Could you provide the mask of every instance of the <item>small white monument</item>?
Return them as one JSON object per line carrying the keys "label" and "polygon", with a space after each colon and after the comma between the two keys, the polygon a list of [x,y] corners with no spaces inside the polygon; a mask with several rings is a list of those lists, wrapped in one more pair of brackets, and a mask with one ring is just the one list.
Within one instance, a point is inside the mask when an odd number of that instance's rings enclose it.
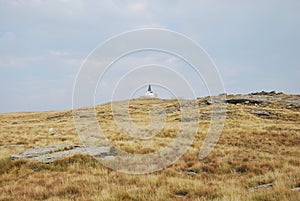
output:
{"label": "small white monument", "polygon": [[149,83],[148,90],[146,92],[145,97],[153,98],[157,97],[157,94],[154,93],[151,88],[151,86]]}

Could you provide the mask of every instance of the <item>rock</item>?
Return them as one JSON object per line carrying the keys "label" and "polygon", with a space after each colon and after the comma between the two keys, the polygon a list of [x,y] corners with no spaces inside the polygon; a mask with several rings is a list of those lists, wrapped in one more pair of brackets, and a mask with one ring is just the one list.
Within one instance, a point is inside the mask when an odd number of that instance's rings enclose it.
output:
{"label": "rock", "polygon": [[45,163],[49,163],[62,158],[73,156],[77,154],[86,154],[90,153],[92,155],[96,157],[102,157],[113,156],[116,154],[111,151],[111,147],[107,147],[87,146],[87,147],[76,145],[50,145],[52,146],[40,147],[39,147],[28,149],[21,153],[11,155],[11,159],[14,160],[18,159],[21,160],[34,160],[39,161]]}
{"label": "rock", "polygon": [[281,99],[281,101],[287,103],[288,104],[292,104],[294,106],[298,106],[299,108],[300,104],[300,96],[299,95],[297,96],[284,99]]}
{"label": "rock", "polygon": [[265,184],[257,186],[252,188],[252,190],[255,190],[260,189],[273,187],[273,184],[271,183],[267,183],[269,184]]}
{"label": "rock", "polygon": [[226,103],[233,104],[243,104],[252,105],[256,105],[263,104],[264,102],[259,100],[245,99],[228,99],[227,98]]}
{"label": "rock", "polygon": [[220,104],[224,104],[224,100],[215,98],[214,99],[204,100],[204,104],[207,105],[211,105],[215,104],[216,105]]}
{"label": "rock", "polygon": [[250,94],[253,95],[270,95],[283,94],[282,92],[277,93],[274,91],[267,92],[263,91],[259,92],[255,92]]}
{"label": "rock", "polygon": [[297,187],[290,190],[295,191],[296,191],[300,192],[300,187]]}
{"label": "rock", "polygon": [[87,148],[86,146],[86,151],[91,155],[95,157],[99,157],[110,156],[111,152],[111,147],[104,147],[92,146],[88,146]]}
{"label": "rock", "polygon": [[300,107],[299,105],[290,105],[285,108],[289,109],[299,109]]}
{"label": "rock", "polygon": [[191,176],[195,176],[197,173],[193,171],[185,171],[185,174]]}
{"label": "rock", "polygon": [[262,110],[251,110],[250,113],[255,115],[262,116],[270,116],[270,113],[268,111]]}
{"label": "rock", "polygon": [[48,133],[50,134],[48,135],[56,136],[54,137],[59,136],[58,132],[55,132],[57,131],[53,128],[49,128]]}
{"label": "rock", "polygon": [[205,101],[201,104],[204,106],[211,105],[212,104],[211,101],[207,100],[203,100]]}

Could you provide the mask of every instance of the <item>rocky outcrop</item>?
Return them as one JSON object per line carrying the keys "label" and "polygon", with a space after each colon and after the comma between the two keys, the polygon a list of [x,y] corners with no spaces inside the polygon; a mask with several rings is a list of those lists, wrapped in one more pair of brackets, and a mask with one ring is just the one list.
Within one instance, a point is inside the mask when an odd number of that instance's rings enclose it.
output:
{"label": "rocky outcrop", "polygon": [[39,161],[45,163],[49,163],[62,158],[69,157],[73,156],[77,154],[90,154],[97,157],[113,157],[115,154],[112,148],[110,147],[102,147],[92,146],[86,147],[78,145],[67,145],[63,144],[65,145],[52,145],[44,147],[40,147],[32,148],[28,149],[21,153],[11,155],[11,159],[14,160],[34,160]]}

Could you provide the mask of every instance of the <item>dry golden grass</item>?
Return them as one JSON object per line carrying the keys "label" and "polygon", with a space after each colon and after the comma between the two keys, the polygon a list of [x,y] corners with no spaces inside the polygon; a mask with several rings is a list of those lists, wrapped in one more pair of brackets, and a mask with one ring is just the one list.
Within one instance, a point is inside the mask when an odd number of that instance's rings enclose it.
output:
{"label": "dry golden grass", "polygon": [[[287,105],[276,101],[267,105],[227,105],[227,117],[219,142],[213,151],[203,160],[199,161],[198,154],[210,124],[209,119],[200,119],[198,131],[191,147],[178,161],[161,171],[143,175],[131,175],[117,172],[104,167],[89,155],[79,155],[49,164],[44,164],[33,161],[13,161],[9,159],[10,154],[17,153],[31,147],[55,144],[81,144],[73,123],[72,111],[28,113],[18,113],[0,114],[0,200],[151,200],[155,201],[164,200],[237,200],[246,201],[288,200],[295,201],[300,200],[300,192],[290,190],[300,186],[300,108],[286,109]],[[176,135],[180,125],[179,119],[178,102],[174,100],[144,99],[135,99],[130,101],[130,117],[138,126],[144,126],[150,124],[149,112],[151,107],[156,108],[173,109],[173,112],[166,114],[166,123],[163,130],[151,139],[144,142],[133,140],[121,131],[114,122],[110,104],[101,105],[96,107],[99,123],[104,126],[104,132],[114,145],[123,150],[133,153],[149,153],[167,145]],[[269,111],[271,115],[267,117],[261,117],[248,113],[253,109],[261,109]],[[253,190],[254,186],[271,183],[273,187]],[[210,106],[200,105],[200,112],[210,111]],[[54,128],[60,135],[56,136],[49,132],[49,128]],[[289,95],[275,95],[284,97]],[[199,103],[203,102],[200,98]]]}

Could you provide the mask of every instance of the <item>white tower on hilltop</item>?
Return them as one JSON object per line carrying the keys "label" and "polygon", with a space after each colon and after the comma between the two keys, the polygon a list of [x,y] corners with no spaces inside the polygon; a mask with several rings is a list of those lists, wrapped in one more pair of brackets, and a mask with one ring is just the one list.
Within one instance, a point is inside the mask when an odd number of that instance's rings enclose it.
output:
{"label": "white tower on hilltop", "polygon": [[145,97],[153,98],[158,96],[152,91],[151,86],[149,83],[148,90],[146,92]]}

